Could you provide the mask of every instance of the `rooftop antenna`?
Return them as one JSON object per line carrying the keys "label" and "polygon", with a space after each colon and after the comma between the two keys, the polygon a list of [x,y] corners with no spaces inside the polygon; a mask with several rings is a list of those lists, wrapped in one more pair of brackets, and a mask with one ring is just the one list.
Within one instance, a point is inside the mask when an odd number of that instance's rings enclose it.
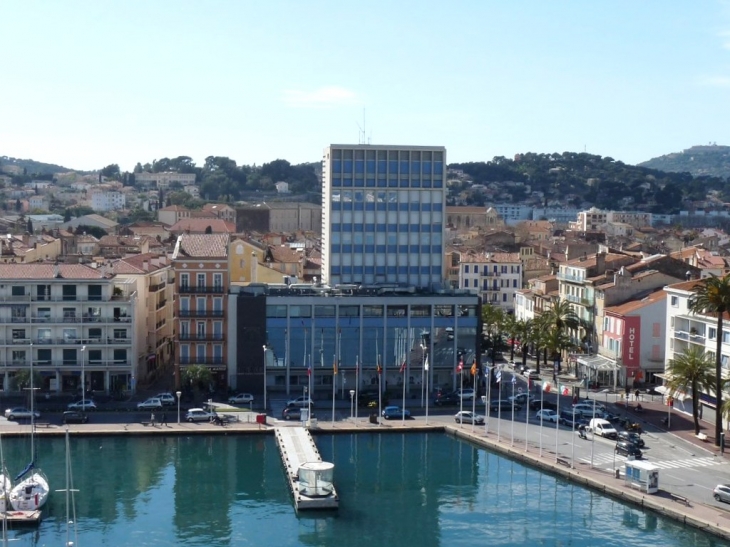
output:
{"label": "rooftop antenna", "polygon": [[362,126],[358,123],[359,132],[358,139],[358,144],[363,145],[365,144],[370,145],[372,140],[366,136],[366,112],[364,107],[363,109],[363,121]]}

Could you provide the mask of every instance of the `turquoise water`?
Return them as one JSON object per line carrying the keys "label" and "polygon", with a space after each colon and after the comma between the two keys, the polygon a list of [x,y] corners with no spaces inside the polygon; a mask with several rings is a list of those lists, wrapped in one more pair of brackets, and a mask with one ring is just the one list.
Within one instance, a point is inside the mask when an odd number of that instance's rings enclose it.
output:
{"label": "turquoise water", "polygon": [[[397,547],[499,545],[704,546],[727,545],[721,540],[544,474],[442,434],[358,434],[315,437],[323,459],[336,463],[336,484],[342,501],[339,512],[295,515],[273,437],[242,436],[130,438],[122,437],[71,439],[77,518],[78,546],[278,546]],[[53,492],[39,530],[11,531],[9,536],[21,539],[12,545],[63,545],[65,540],[65,494]],[[63,438],[39,440],[40,465],[48,476],[53,490],[65,488]],[[12,474],[24,466],[29,448],[25,440],[4,439],[5,458]]]}

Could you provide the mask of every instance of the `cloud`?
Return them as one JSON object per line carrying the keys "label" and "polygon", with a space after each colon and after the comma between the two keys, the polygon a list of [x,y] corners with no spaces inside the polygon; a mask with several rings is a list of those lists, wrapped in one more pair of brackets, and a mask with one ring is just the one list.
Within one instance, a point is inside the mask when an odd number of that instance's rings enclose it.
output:
{"label": "cloud", "polygon": [[359,103],[356,93],[348,89],[337,86],[325,86],[312,91],[292,90],[288,90],[284,91],[283,102],[291,107],[300,108],[328,108],[340,106],[354,105]]}

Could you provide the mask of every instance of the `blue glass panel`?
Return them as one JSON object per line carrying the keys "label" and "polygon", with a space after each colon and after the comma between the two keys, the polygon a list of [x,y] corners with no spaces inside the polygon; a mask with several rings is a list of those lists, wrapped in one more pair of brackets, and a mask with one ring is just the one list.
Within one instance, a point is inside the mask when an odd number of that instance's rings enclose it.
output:
{"label": "blue glass panel", "polygon": [[397,245],[388,245],[387,248],[387,252],[390,253],[396,253],[397,251]]}
{"label": "blue glass panel", "polygon": [[417,224],[410,224],[409,227],[409,231],[412,232],[418,232],[421,225]]}
{"label": "blue glass panel", "polygon": [[418,266],[409,266],[408,271],[409,269],[409,274],[418,274]]}
{"label": "blue glass panel", "polygon": [[442,232],[443,229],[442,224],[433,224],[432,227],[432,231],[437,233]]}
{"label": "blue glass panel", "polygon": [[439,266],[431,266],[431,273],[434,274],[440,274],[441,272],[441,267]]}
{"label": "blue glass panel", "polygon": [[400,161],[400,173],[403,174],[408,174],[409,172],[409,165],[408,161]]}
{"label": "blue glass panel", "polygon": [[443,209],[443,204],[441,203],[434,203],[432,204],[433,208],[433,211],[442,211]]}
{"label": "blue glass panel", "polygon": [[377,187],[385,187],[387,186],[387,182],[385,178],[378,178],[377,183]]}
{"label": "blue glass panel", "polygon": [[399,187],[402,188],[408,188],[410,187],[410,183],[409,179],[405,178],[401,178],[399,182]]}
{"label": "blue glass panel", "polygon": [[373,223],[366,223],[365,226],[365,232],[374,232],[375,230],[375,224]]}
{"label": "blue glass panel", "polygon": [[343,265],[342,270],[343,275],[351,275],[352,273],[352,267],[350,266],[344,266]]}
{"label": "blue glass panel", "polygon": [[352,223],[343,223],[342,226],[342,230],[345,232],[351,232],[353,231],[353,227]]}
{"label": "blue glass panel", "polygon": [[364,174],[365,168],[364,160],[356,160],[355,163],[355,172]]}
{"label": "blue glass panel", "polygon": [[399,224],[398,226],[400,231],[403,232],[408,232],[408,224]]}
{"label": "blue glass panel", "polygon": [[341,187],[342,183],[342,181],[341,177],[333,177],[332,182],[332,186],[335,187]]}
{"label": "blue glass panel", "polygon": [[429,272],[429,267],[427,266],[421,266],[420,269],[420,273],[423,274],[428,274]]}
{"label": "blue glass panel", "polygon": [[354,205],[354,210],[359,211],[363,211],[364,209],[364,203],[360,202],[356,202]]}
{"label": "blue glass panel", "polygon": [[444,174],[443,173],[443,162],[441,161],[434,161],[434,170],[435,174],[440,175]]}
{"label": "blue glass panel", "polygon": [[414,188],[419,188],[421,187],[421,183],[420,178],[416,178],[411,180],[411,187]]}
{"label": "blue glass panel", "polygon": [[421,232],[427,233],[431,231],[431,225],[425,224],[421,226]]}
{"label": "blue glass panel", "polygon": [[375,246],[370,244],[369,245],[365,245],[365,252],[368,253],[374,253],[375,251]]}
{"label": "blue glass panel", "polygon": [[430,253],[430,246],[428,245],[421,245],[421,250],[419,251],[423,254],[427,254]]}
{"label": "blue glass panel", "polygon": [[440,247],[442,246],[434,245],[432,247],[432,253],[437,253],[435,254],[441,253],[443,249]]}
{"label": "blue glass panel", "polygon": [[422,187],[425,188],[430,188],[432,187],[432,183],[430,178],[425,178],[423,181]]}
{"label": "blue glass panel", "polygon": [[353,209],[353,205],[352,201],[346,201],[342,202],[342,210],[345,211],[352,211]]}
{"label": "blue glass panel", "polygon": [[392,177],[388,179],[388,187],[397,188],[398,184],[398,180],[397,177]]}
{"label": "blue glass panel", "polygon": [[351,176],[344,175],[346,176],[343,177],[343,187],[353,187],[353,180]]}
{"label": "blue glass panel", "polygon": [[375,269],[374,266],[365,266],[364,272],[367,276],[367,274],[372,275],[375,273]]}
{"label": "blue glass panel", "polygon": [[342,252],[345,253],[351,253],[352,251],[352,245],[350,244],[343,244],[342,247]]}
{"label": "blue glass panel", "polygon": [[408,267],[406,266],[399,266],[397,271],[398,271],[399,274],[407,274],[408,272]]}
{"label": "blue glass panel", "polygon": [[434,179],[433,186],[435,188],[441,188],[443,187],[443,183],[442,179],[438,178],[436,179]]}
{"label": "blue glass panel", "polygon": [[397,174],[398,172],[398,162],[396,161],[390,161],[388,162],[389,166],[388,170],[389,174]]}
{"label": "blue glass panel", "polygon": [[433,173],[432,172],[432,163],[429,161],[426,161],[422,162],[422,172],[424,175]]}
{"label": "blue glass panel", "polygon": [[378,160],[377,163],[377,172],[380,173],[386,173],[386,160]]}
{"label": "blue glass panel", "polygon": [[409,252],[412,253],[416,254],[419,253],[419,246],[417,245],[410,245],[409,248]]}
{"label": "blue glass panel", "polygon": [[387,204],[384,202],[377,202],[377,210],[380,211],[385,211],[387,208]]}
{"label": "blue glass panel", "polygon": [[353,164],[352,160],[344,160],[343,162],[344,172],[347,173],[351,173],[353,168]]}
{"label": "blue glass panel", "polygon": [[368,173],[374,173],[375,171],[375,167],[376,163],[375,160],[367,160],[366,163],[366,168]]}
{"label": "blue glass panel", "polygon": [[416,211],[416,212],[420,211],[420,204],[416,202],[417,203],[410,203],[409,210],[412,211]]}
{"label": "blue glass panel", "polygon": [[329,247],[331,248],[331,252],[335,254],[339,254],[340,252],[340,244],[333,244]]}
{"label": "blue glass panel", "polygon": [[397,268],[394,266],[388,266],[387,269],[387,273],[391,275],[393,275],[397,273]]}
{"label": "blue glass panel", "polygon": [[340,232],[341,230],[341,226],[338,224],[332,224],[331,226],[331,230],[334,232]]}
{"label": "blue glass panel", "polygon": [[386,267],[384,266],[377,266],[376,269],[376,274],[379,275],[385,275],[386,271]]}
{"label": "blue glass panel", "polygon": [[366,202],[365,205],[365,210],[368,211],[374,211],[375,209],[375,203],[373,202]]}
{"label": "blue glass panel", "polygon": [[396,202],[389,202],[388,205],[388,211],[397,211],[398,205]]}
{"label": "blue glass panel", "polygon": [[411,164],[411,172],[415,174],[420,173],[420,161],[412,161]]}
{"label": "blue glass panel", "polygon": [[354,245],[354,252],[357,253],[362,253],[363,251],[363,245]]}
{"label": "blue glass panel", "polygon": [[365,186],[368,187],[375,187],[375,179],[373,178],[368,178],[367,177]]}
{"label": "blue glass panel", "polygon": [[398,248],[398,252],[404,254],[406,254],[408,251],[408,245],[399,245]]}
{"label": "blue glass panel", "polygon": [[336,202],[332,202],[332,210],[335,211],[339,211],[342,209],[341,204],[342,203],[338,201]]}
{"label": "blue glass panel", "polygon": [[387,224],[388,231],[391,232],[396,232],[397,230],[398,225],[397,224],[389,223],[391,224]]}
{"label": "blue glass panel", "polygon": [[384,224],[377,224],[376,227],[376,231],[379,232],[386,232],[386,225]]}
{"label": "blue glass panel", "polygon": [[332,165],[334,166],[332,168],[333,172],[337,173],[341,172],[342,164],[341,160],[334,160]]}
{"label": "blue glass panel", "polygon": [[421,211],[426,212],[430,212],[432,208],[431,203],[422,203],[421,206]]}
{"label": "blue glass panel", "polygon": [[341,268],[338,266],[331,266],[331,273],[334,275],[340,275],[341,273]]}
{"label": "blue glass panel", "polygon": [[364,225],[361,223],[354,223],[353,227],[355,232],[363,232],[364,230]]}
{"label": "blue glass panel", "polygon": [[409,209],[409,204],[407,203],[399,203],[398,210],[401,211],[408,211]]}
{"label": "blue glass panel", "polygon": [[386,246],[384,245],[377,245],[376,248],[376,252],[379,253],[385,253],[386,251]]}

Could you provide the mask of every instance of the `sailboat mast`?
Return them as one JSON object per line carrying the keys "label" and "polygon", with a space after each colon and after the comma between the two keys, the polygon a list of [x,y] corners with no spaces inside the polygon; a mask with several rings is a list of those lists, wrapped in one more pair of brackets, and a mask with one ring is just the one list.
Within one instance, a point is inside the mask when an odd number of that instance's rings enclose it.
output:
{"label": "sailboat mast", "polygon": [[34,430],[35,426],[34,407],[34,389],[33,366],[33,344],[31,341],[30,346],[30,410],[31,418],[30,416],[31,434],[31,462],[34,462],[35,458],[34,441]]}

